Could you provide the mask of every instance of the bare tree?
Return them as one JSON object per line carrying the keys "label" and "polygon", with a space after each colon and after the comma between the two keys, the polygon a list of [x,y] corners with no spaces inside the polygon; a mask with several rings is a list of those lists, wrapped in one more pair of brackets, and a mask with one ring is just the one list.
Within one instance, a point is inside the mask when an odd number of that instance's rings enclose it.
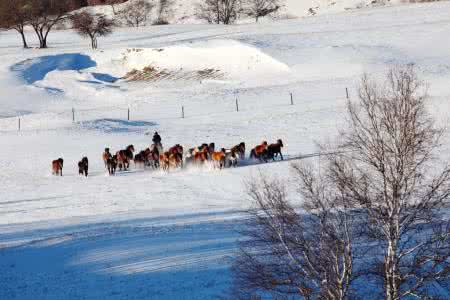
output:
{"label": "bare tree", "polygon": [[345,196],[352,199],[367,212],[372,235],[380,241],[379,249],[382,254],[379,263],[384,285],[385,298],[389,300],[399,299],[407,296],[420,297],[427,294],[436,286],[448,284],[450,244],[449,239],[450,230],[448,216],[442,215],[443,211],[448,208],[450,193],[450,168],[446,164],[441,171],[437,170],[440,165],[436,156],[440,138],[444,131],[436,128],[425,108],[427,96],[423,84],[417,77],[412,66],[390,69],[385,83],[379,84],[364,75],[359,92],[359,103],[348,102],[348,109],[350,130],[342,133],[343,142],[340,148],[345,151],[331,160],[331,170],[333,181],[340,186]]}
{"label": "bare tree", "polygon": [[113,20],[108,19],[105,15],[101,14],[96,14],[94,15],[87,12],[82,12],[72,16],[71,18],[73,27],[81,36],[86,36],[91,39],[91,43],[92,49],[97,49],[97,38],[100,36],[105,36],[111,34],[113,26],[115,25]]}
{"label": "bare tree", "polygon": [[153,23],[156,25],[163,25],[168,24],[168,23],[167,19],[171,12],[175,4],[175,0],[159,0],[157,6],[157,18],[155,22]]}
{"label": "bare tree", "polygon": [[260,17],[264,17],[273,13],[279,10],[281,6],[280,4],[280,0],[246,0],[245,3],[245,10],[247,14],[247,15],[251,16],[255,18],[255,19],[257,23]]}
{"label": "bare tree", "polygon": [[154,4],[143,0],[135,0],[133,1],[129,1],[125,6],[119,13],[122,19],[130,26],[134,27],[138,27],[145,23],[149,15],[154,8]]}
{"label": "bare tree", "polygon": [[440,172],[436,166],[442,165],[435,156],[443,130],[437,129],[425,109],[426,93],[412,66],[393,68],[388,74],[386,83],[379,84],[364,76],[359,91],[359,102],[348,102],[348,130],[341,133],[342,140],[337,144],[337,151],[326,155],[325,165],[318,174],[305,164],[293,165],[303,202],[304,215],[300,214],[286,199],[286,192],[280,183],[264,180],[260,183],[250,185],[248,190],[257,207],[251,212],[250,225],[243,233],[247,238],[241,242],[241,249],[234,265],[237,291],[260,291],[282,295],[297,294],[306,299],[342,299],[360,297],[352,287],[360,279],[382,279],[370,289],[371,294],[384,294],[384,298],[391,300],[411,297],[439,299],[449,294],[450,228],[448,214],[450,194],[450,167],[446,164]]}
{"label": "bare tree", "polygon": [[347,299],[352,292],[351,287],[356,275],[353,264],[355,253],[352,246],[360,235],[355,229],[354,223],[361,222],[361,216],[347,205],[348,201],[336,187],[328,184],[327,179],[315,174],[309,165],[294,165],[295,177],[299,185],[299,191],[304,200],[303,207],[306,213],[300,213],[288,202],[285,186],[278,181],[264,178],[248,185],[248,193],[255,204],[255,209],[250,211],[250,221],[243,233],[246,237],[240,244],[239,254],[233,266],[236,296],[248,299],[251,294],[269,293],[275,296],[300,296],[306,299]]}
{"label": "bare tree", "polygon": [[209,23],[224,24],[230,24],[234,22],[238,17],[240,0],[203,0],[202,3],[197,4],[195,13],[197,17],[206,21]]}
{"label": "bare tree", "polygon": [[30,15],[27,9],[25,0],[2,0],[0,3],[0,28],[16,30],[21,36],[24,49],[28,47],[25,34],[25,28],[29,23],[30,19]]}
{"label": "bare tree", "polygon": [[29,10],[30,16],[30,24],[33,28],[39,40],[40,48],[47,48],[47,38],[49,33],[53,28],[56,25],[69,18],[69,12],[76,8],[77,8],[72,1],[68,0],[27,0],[28,4],[27,6]]}

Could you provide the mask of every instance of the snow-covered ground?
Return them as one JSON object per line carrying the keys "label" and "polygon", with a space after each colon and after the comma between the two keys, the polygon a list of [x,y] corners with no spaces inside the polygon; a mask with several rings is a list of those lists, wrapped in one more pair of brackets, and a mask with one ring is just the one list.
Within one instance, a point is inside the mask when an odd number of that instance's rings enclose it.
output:
{"label": "snow-covered ground", "polygon": [[[21,50],[19,36],[13,32],[0,32],[0,225],[0,299],[209,299],[229,296],[230,280],[228,264],[233,252],[243,209],[249,206],[244,190],[244,182],[260,172],[289,180],[289,161],[262,165],[245,164],[235,169],[216,170],[212,168],[179,170],[168,172],[135,170],[110,177],[105,174],[101,154],[105,146],[117,151],[132,143],[138,151],[147,147],[155,130],[161,133],[164,145],[182,144],[186,148],[206,142],[215,142],[218,147],[229,147],[243,141],[250,147],[264,140],[273,141],[280,138],[285,142],[284,154],[292,158],[316,152],[315,142],[334,138],[343,122],[346,86],[352,98],[356,96],[355,88],[363,71],[380,78],[390,65],[415,62],[420,76],[429,83],[429,108],[440,125],[448,126],[450,106],[450,43],[447,38],[450,34],[449,2],[366,9],[270,23],[225,26],[207,25],[176,25],[117,30],[112,36],[99,40],[99,51],[88,50],[89,43],[70,31],[50,32],[48,50]],[[147,66],[167,71],[168,75],[145,81],[128,81],[121,78],[134,69],[142,71]],[[63,177],[50,176],[50,161],[62,156],[65,161]],[[90,158],[90,177],[78,177],[76,164],[83,155]],[[206,69],[220,70],[221,77],[213,78],[188,77]],[[447,135],[443,138],[442,158],[450,158],[450,141]],[[239,112],[235,111],[235,100],[239,99]],[[75,123],[72,122],[72,107],[75,111]],[[290,105],[290,92],[296,105]],[[17,131],[20,115],[21,131]],[[185,118],[180,118],[184,106]],[[127,120],[128,107],[131,119]]]}

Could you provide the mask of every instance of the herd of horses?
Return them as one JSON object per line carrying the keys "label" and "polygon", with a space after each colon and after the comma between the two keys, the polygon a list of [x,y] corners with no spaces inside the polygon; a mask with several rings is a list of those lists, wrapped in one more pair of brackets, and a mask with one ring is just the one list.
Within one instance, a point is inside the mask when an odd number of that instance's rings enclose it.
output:
{"label": "herd of horses", "polygon": [[[205,143],[197,147],[191,148],[186,151],[179,143],[166,150],[163,149],[161,143],[153,144],[149,147],[135,154],[135,149],[132,144],[127,147],[112,154],[109,148],[105,148],[102,157],[105,167],[110,175],[114,175],[117,171],[127,171],[130,167],[132,160],[136,168],[144,168],[161,169],[167,171],[171,169],[188,167],[189,166],[200,166],[209,163],[215,168],[223,169],[229,167],[236,167],[238,164],[246,159],[246,144],[242,142],[228,149],[224,148],[216,149],[215,143]],[[281,139],[278,139],[276,143],[270,144],[265,141],[250,150],[249,158],[256,161],[265,162],[279,158],[284,159],[281,151],[284,145]],[[88,176],[89,161],[87,157],[83,157],[78,163],[79,175]],[[64,160],[60,158],[52,162],[52,174],[62,176],[62,172]]]}

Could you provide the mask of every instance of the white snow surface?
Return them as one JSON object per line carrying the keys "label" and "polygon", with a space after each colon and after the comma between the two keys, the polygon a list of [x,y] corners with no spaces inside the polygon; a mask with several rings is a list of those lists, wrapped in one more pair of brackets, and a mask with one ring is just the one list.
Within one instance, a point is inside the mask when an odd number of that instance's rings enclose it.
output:
{"label": "white snow surface", "polygon": [[[308,18],[226,26],[194,24],[118,29],[113,35],[99,40],[99,51],[88,50],[88,42],[70,31],[54,31],[49,34],[49,50],[21,50],[19,36],[14,32],[0,32],[0,261],[0,299],[202,299],[229,298],[230,281],[229,265],[243,215],[241,211],[250,205],[245,189],[245,181],[261,173],[290,182],[289,164],[300,156],[316,152],[316,143],[334,139],[343,125],[347,88],[352,99],[356,99],[356,89],[360,76],[365,72],[380,79],[389,67],[397,64],[414,63],[420,76],[429,84],[429,109],[439,125],[448,126],[450,106],[450,40],[450,2],[433,3],[352,10]],[[182,144],[186,149],[207,142],[215,142],[217,147],[229,147],[245,140],[248,149],[264,140],[275,142],[279,137],[286,143],[282,153],[294,160],[265,164],[245,163],[234,169],[219,170],[209,167],[166,172],[135,169],[112,176],[106,175],[101,156],[103,149],[109,146],[114,152],[132,143],[138,151],[149,146],[154,130],[162,135],[164,145]],[[192,80],[164,79],[156,81],[127,81],[120,78],[133,69],[141,69],[151,65],[176,71],[216,68],[227,74],[221,79]],[[51,176],[49,163],[59,157],[64,157],[64,177]],[[86,178],[78,176],[77,163],[84,155],[90,159],[90,175]],[[443,138],[441,159],[450,160],[450,141],[447,133]],[[292,203],[298,204],[300,200],[291,192]],[[28,32],[30,43],[35,45],[34,35]],[[182,106],[186,117],[180,118]],[[21,132],[17,130],[20,116]],[[139,53],[128,49],[143,49]],[[236,113],[236,98],[240,104]]]}

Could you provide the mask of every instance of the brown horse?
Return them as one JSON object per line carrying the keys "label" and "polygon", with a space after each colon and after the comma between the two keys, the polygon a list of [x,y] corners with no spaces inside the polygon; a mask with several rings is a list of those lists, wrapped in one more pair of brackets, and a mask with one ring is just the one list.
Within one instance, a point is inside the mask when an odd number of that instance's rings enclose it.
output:
{"label": "brown horse", "polygon": [[168,151],[161,154],[159,159],[160,165],[163,170],[168,170],[172,167],[174,168],[181,167],[182,163],[182,156],[178,153],[171,153]]}
{"label": "brown horse", "polygon": [[89,162],[88,164],[88,159],[87,157],[83,157],[81,161],[78,162],[79,175],[84,175],[86,178],[88,175],[88,168]]}
{"label": "brown horse", "polygon": [[265,141],[263,141],[263,143],[257,146],[251,150],[250,154],[250,158],[253,159],[257,159],[261,161],[263,160],[266,161],[265,155],[266,157],[268,143]]}
{"label": "brown horse", "polygon": [[193,158],[194,163],[197,164],[202,164],[208,160],[208,156],[209,156],[207,147],[206,146],[203,150],[195,152]]}
{"label": "brown horse", "polygon": [[152,147],[152,149],[150,149],[149,148],[150,152],[147,152],[147,164],[155,169],[155,168],[159,168],[159,156],[160,150],[159,152],[158,147],[154,146],[156,147]]}
{"label": "brown horse", "polygon": [[221,150],[221,151],[211,153],[211,160],[213,161],[214,167],[218,167],[221,169],[226,166],[225,165],[226,151],[223,147]]}
{"label": "brown horse", "polygon": [[268,158],[275,160],[276,156],[277,158],[279,154],[280,156],[282,161],[284,159],[282,154],[281,152],[281,148],[283,148],[283,143],[281,139],[278,139],[276,144],[270,144],[267,148],[267,154]]}
{"label": "brown horse", "polygon": [[108,158],[109,160],[112,156],[110,152],[110,149],[109,148],[105,148],[105,149],[102,155],[102,158],[104,162],[106,168],[107,168],[107,164]]}
{"label": "brown horse", "polygon": [[159,159],[160,167],[164,170],[168,170],[170,166],[169,157],[170,157],[170,153],[169,152],[165,152],[160,154]]}
{"label": "brown horse", "polygon": [[53,160],[52,163],[52,174],[54,175],[58,175],[62,176],[63,163],[63,159],[61,158],[56,159],[58,160]]}
{"label": "brown horse", "polygon": [[129,169],[130,161],[133,160],[133,156],[134,158],[133,154],[135,150],[133,145],[129,145],[125,150],[121,150],[116,153],[118,162],[119,170],[122,170],[122,168],[125,170]]}

